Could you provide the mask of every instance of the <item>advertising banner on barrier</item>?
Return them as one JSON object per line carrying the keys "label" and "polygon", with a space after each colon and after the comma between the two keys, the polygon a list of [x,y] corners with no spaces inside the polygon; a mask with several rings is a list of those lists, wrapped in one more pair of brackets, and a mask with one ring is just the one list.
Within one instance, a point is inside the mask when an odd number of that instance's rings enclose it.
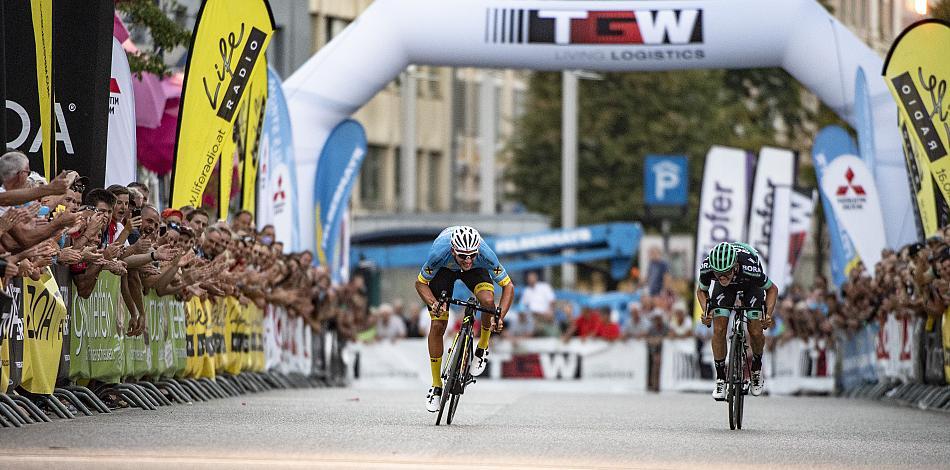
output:
{"label": "advertising banner on barrier", "polygon": [[849,336],[837,338],[841,344],[842,358],[841,365],[840,382],[842,389],[849,390],[863,385],[876,383],[878,379],[875,368],[876,356],[877,325],[871,324],[853,333]]}
{"label": "advertising banner on barrier", "polygon": [[209,303],[192,296],[185,305],[187,320],[187,339],[186,346],[188,358],[187,363],[187,377],[196,378],[215,378],[215,367],[214,350],[210,325]]}
{"label": "advertising banner on barrier", "polygon": [[71,317],[73,308],[72,303],[72,287],[71,274],[68,266],[56,264],[52,268],[53,275],[59,288],[60,296],[64,302],[66,318],[64,323],[62,350],[57,381],[62,380],[66,380],[70,377],[71,367],[71,325],[72,321]]}
{"label": "advertising banner on barrier", "polygon": [[213,170],[222,156],[234,154],[235,144],[232,135],[234,119],[247,94],[247,85],[255,67],[260,66],[275,26],[268,2],[264,0],[206,0],[197,14],[194,33],[186,68],[179,114],[171,192],[171,207],[201,206],[203,193]]}
{"label": "advertising banner on barrier", "polygon": [[914,194],[917,200],[918,215],[924,238],[932,236],[936,231],[950,223],[950,143],[950,113],[943,108],[947,82],[950,78],[950,62],[946,59],[950,54],[950,23],[934,19],[928,19],[916,23],[907,28],[894,42],[884,63],[883,75],[898,107],[898,127],[904,141],[905,158]]}
{"label": "advertising banner on barrier", "polygon": [[[58,135],[54,130],[68,128],[63,122],[65,118],[61,107],[57,106],[57,112],[53,113],[53,25],[52,20],[53,0],[31,0],[25,1],[4,2],[4,12],[3,37],[5,50],[4,65],[6,80],[6,147],[21,151],[29,157],[31,169],[49,178],[52,166],[53,147],[44,143],[70,141],[68,131]],[[59,124],[55,128],[53,122],[54,114]]]}
{"label": "advertising banner on barrier", "polygon": [[279,329],[280,325],[277,316],[277,309],[271,305],[267,305],[264,310],[263,325],[263,344],[264,366],[265,370],[276,369],[281,360],[281,333]]}
{"label": "advertising banner on barrier", "polygon": [[88,299],[81,298],[73,287],[71,339],[71,368],[70,377],[75,378],[89,378],[108,383],[118,383],[125,373],[125,358],[126,354],[123,340],[125,329],[125,308],[120,299],[120,278],[112,273],[103,271],[99,275],[94,289]]}
{"label": "advertising banner on barrier", "polygon": [[944,372],[947,383],[950,383],[950,307],[948,307],[943,316],[942,333],[942,340],[944,356]]}
{"label": "advertising banner on barrier", "polygon": [[[830,241],[831,253],[830,260],[832,280],[835,286],[840,287],[845,281],[851,269],[857,262],[859,258],[849,235],[836,218],[831,200],[832,194],[825,194],[822,189],[821,195],[824,219],[827,225]],[[825,174],[826,167],[837,158],[844,155],[855,155],[858,151],[856,144],[846,130],[837,126],[826,126],[816,135],[813,147],[813,161],[819,188],[821,189]]]}
{"label": "advertising banner on barrier", "polygon": [[[747,155],[743,150],[718,146],[713,146],[706,157],[699,213],[696,250],[697,267],[716,243],[727,241],[734,241],[742,238],[746,230],[748,199],[748,176],[746,171]],[[694,316],[698,318],[700,310],[697,303],[694,309]],[[698,275],[698,266],[694,272]]]}
{"label": "advertising banner on barrier", "polygon": [[[786,197],[781,200],[781,207],[776,207],[776,188],[782,187],[789,191],[794,183],[795,169],[795,153],[789,150],[767,147],[763,147],[759,153],[755,174],[748,220],[748,231],[747,242],[759,253],[759,257],[768,276],[782,289],[787,284],[781,281],[785,279],[788,249],[787,237],[789,218],[788,209],[789,199]],[[773,249],[771,245],[776,232],[784,233],[784,245]]]}
{"label": "advertising banner on barrier", "polygon": [[109,88],[108,129],[107,152],[103,188],[114,184],[124,185],[136,180],[137,153],[135,104],[132,77],[126,54],[119,41],[113,38],[112,43],[112,59],[111,78]]}
{"label": "advertising banner on barrier", "polygon": [[22,377],[23,361],[23,350],[25,333],[21,309],[22,285],[22,278],[16,277],[7,286],[7,295],[0,296],[0,313],[2,320],[2,332],[0,332],[0,377],[0,392],[10,391],[20,385]]}
{"label": "advertising banner on barrier", "polygon": [[24,331],[23,350],[23,372],[21,386],[29,392],[39,394],[51,394],[55,387],[62,351],[63,332],[69,330],[66,321],[66,308],[55,280],[50,270],[46,269],[39,281],[34,281],[28,277],[23,277],[23,302],[22,306]]}
{"label": "advertising banner on barrier", "polygon": [[917,338],[914,333],[917,326],[918,319],[903,315],[899,318],[894,313],[889,313],[886,318],[879,325],[878,334],[876,342],[876,369],[878,377],[907,382],[920,379],[916,365],[918,357]]}
{"label": "advertising banner on barrier", "polygon": [[853,155],[842,155],[830,163],[824,170],[821,181],[822,190],[830,201],[835,218],[848,234],[867,271],[873,276],[876,264],[880,259],[882,249],[886,247],[886,238],[884,230],[884,223],[876,183],[863,161]]}
{"label": "advertising banner on barrier", "polygon": [[[595,340],[583,341],[575,339],[565,343],[558,338],[531,338],[516,342],[500,341],[492,345],[492,355],[486,371],[479,379],[514,379],[546,382],[550,381],[575,384],[580,390],[586,386],[590,389],[618,391],[646,391],[647,351],[644,341],[608,342]],[[348,344],[344,352],[349,377],[366,386],[410,387],[430,383],[431,377],[425,339],[367,344]]]}
{"label": "advertising banner on barrier", "polygon": [[[54,173],[65,169],[76,170],[90,179],[87,188],[105,187],[105,180],[110,120],[110,75],[113,53],[114,0],[87,0],[81,1],[53,1],[53,52],[55,115],[57,147],[54,160]],[[120,182],[125,185],[131,180]]]}
{"label": "advertising banner on barrier", "polygon": [[314,200],[316,228],[316,259],[319,264],[329,268],[335,281],[340,282],[339,258],[340,259],[338,240],[345,207],[348,203],[353,185],[367,151],[367,143],[365,131],[358,122],[350,119],[342,122],[330,133],[319,159],[316,172]]}
{"label": "advertising banner on barrier", "polygon": [[771,378],[766,382],[766,386],[770,393],[782,395],[805,393],[830,393],[834,391],[835,379],[834,381],[835,353],[830,340],[809,338],[807,341],[797,338],[778,342],[771,353]]}
{"label": "advertising banner on barrier", "polygon": [[269,224],[275,227],[276,240],[284,243],[285,249],[290,252],[299,251],[299,225],[297,221],[297,184],[294,163],[292,128],[286,101],[281,86],[280,79],[275,71],[269,67],[268,72],[268,95],[261,132],[257,184],[257,208],[256,219],[259,230]]}
{"label": "advertising banner on barrier", "polygon": [[923,354],[923,371],[925,383],[936,385],[946,385],[947,381],[944,372],[943,323],[943,315],[938,316],[928,316],[924,322],[922,337],[921,351]]}

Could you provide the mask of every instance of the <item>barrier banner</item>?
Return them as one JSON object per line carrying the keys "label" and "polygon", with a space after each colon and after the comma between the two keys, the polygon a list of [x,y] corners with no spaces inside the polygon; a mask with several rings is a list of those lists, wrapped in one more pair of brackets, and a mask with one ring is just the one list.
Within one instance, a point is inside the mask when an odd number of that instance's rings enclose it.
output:
{"label": "barrier banner", "polygon": [[166,311],[169,316],[169,325],[172,349],[172,366],[167,372],[166,377],[184,377],[188,359],[186,341],[186,316],[184,303],[172,297],[162,297],[166,305]]}
{"label": "barrier banner", "polygon": [[294,159],[292,127],[286,101],[282,90],[280,78],[272,68],[268,68],[268,92],[260,139],[257,184],[257,207],[256,218],[258,230],[269,224],[275,225],[277,241],[283,242],[286,250],[292,252],[299,251],[299,226],[297,214],[297,184]]}
{"label": "barrier banner", "polygon": [[148,328],[148,346],[151,364],[149,376],[154,379],[172,377],[179,373],[179,367],[183,368],[185,358],[184,345],[184,320],[180,314],[180,303],[169,296],[159,297],[152,289],[144,299],[144,303],[147,314]]}
{"label": "barrier banner", "polygon": [[264,340],[265,336],[264,325],[264,310],[260,308],[252,302],[247,308],[248,333],[247,338],[247,346],[249,357],[249,371],[262,372],[265,370],[265,363]]}
{"label": "barrier banner", "polygon": [[213,170],[223,155],[231,156],[236,149],[232,134],[235,117],[247,94],[248,82],[256,67],[263,67],[262,60],[275,26],[267,0],[205,0],[198,12],[183,83],[172,177],[171,207],[190,205],[197,207],[202,204],[202,195]]}
{"label": "barrier banner", "polygon": [[108,383],[118,383],[125,374],[125,351],[124,344],[125,320],[124,303],[122,306],[123,314],[119,316],[120,306],[120,278],[110,272],[104,271],[99,274],[95,287],[87,300],[79,297],[74,288],[71,334],[71,364],[70,377],[74,379],[80,378],[93,379]]}
{"label": "barrier banner", "polygon": [[190,328],[188,345],[189,369],[189,377],[200,378],[215,378],[215,353],[211,321],[211,304],[208,300],[203,301],[196,297],[192,297],[186,304]]}
{"label": "barrier banner", "polygon": [[64,330],[69,330],[66,321],[66,308],[55,280],[50,270],[46,269],[38,282],[28,277],[23,277],[23,302],[22,306],[24,331],[23,350],[23,369],[21,386],[29,392],[39,394],[51,394],[54,390],[61,358]]}
{"label": "barrier banner", "polygon": [[711,348],[708,342],[699,342],[694,338],[686,338],[682,339],[664,339],[661,350],[660,380],[659,387],[661,391],[687,391],[704,392],[712,389],[714,383],[711,378],[701,378],[701,368],[700,363],[704,356],[703,352],[708,352],[708,361],[712,362]]}
{"label": "barrier banner", "polygon": [[[749,188],[747,171],[747,154],[742,150],[714,145],[706,156],[699,214],[696,251],[696,279],[698,279],[698,266],[711,249],[719,242],[734,241],[743,237],[746,231],[747,213]],[[694,301],[694,318],[698,320],[701,312],[699,304]]]}
{"label": "barrier banner", "polygon": [[281,361],[281,355],[282,351],[281,347],[282,341],[280,326],[282,326],[278,320],[277,308],[272,305],[267,304],[263,312],[263,352],[263,366],[264,370],[273,370],[277,369]]}
{"label": "barrier banner", "polygon": [[230,364],[231,360],[231,355],[229,354],[230,344],[230,326],[228,320],[228,308],[226,299],[218,298],[210,301],[210,325],[212,333],[212,349],[214,352],[215,374],[223,374]]}
{"label": "barrier banner", "polygon": [[125,336],[125,332],[127,331],[131,316],[124,302],[119,302],[119,314],[123,321],[123,327],[122,332],[125,351],[125,378],[129,379],[138,380],[150,375],[154,372],[150,344],[151,338],[149,332],[144,333],[138,336]]}
{"label": "barrier banner", "polygon": [[0,312],[2,312],[2,332],[0,332],[0,369],[0,392],[5,393],[19,386],[22,378],[23,358],[24,329],[23,320],[21,314],[22,279],[18,277],[7,283],[5,295],[0,295]]}
{"label": "barrier banner", "polygon": [[[55,115],[57,145],[54,155],[52,176],[65,169],[78,171],[90,179],[87,188],[106,187],[105,183],[110,125],[111,89],[110,75],[113,55],[114,0],[85,0],[81,1],[53,1],[53,80],[56,105]],[[131,153],[123,158],[134,158],[134,133]],[[129,164],[115,163],[127,169]],[[133,106],[130,94],[128,106]],[[126,185],[131,179],[120,182]],[[132,120],[127,126],[135,126]]]}
{"label": "barrier banner", "polygon": [[903,315],[899,318],[894,313],[890,313],[880,322],[876,344],[876,369],[878,377],[901,381],[905,383],[919,379],[916,366],[917,354],[917,339],[914,333],[918,319]]}
{"label": "barrier banner", "polygon": [[[566,343],[557,338],[529,338],[515,343],[503,340],[492,344],[492,354],[486,372],[478,379],[513,379],[564,383],[593,386],[602,391],[608,389],[615,391],[641,391],[646,389],[647,350],[645,341],[608,342],[597,340],[584,341],[573,339]],[[425,339],[411,339],[394,342],[384,341],[371,344],[352,343],[343,348],[349,376],[364,384],[414,386],[421,383],[428,384],[431,380]]]}
{"label": "barrier banner", "polygon": [[[843,226],[839,223],[835,215],[831,200],[832,194],[827,194],[822,191],[820,193],[823,206],[823,215],[829,233],[831,253],[830,260],[832,279],[834,285],[840,288],[847,278],[849,272],[859,259],[850,237]],[[821,189],[826,167],[837,158],[843,155],[855,155],[858,151],[857,145],[846,130],[838,126],[826,126],[816,135],[813,147],[813,161],[819,189]]]}
{"label": "barrier banner", "polygon": [[[52,0],[31,0],[25,1],[4,2],[3,38],[5,50],[4,65],[6,80],[6,147],[22,151],[29,157],[31,169],[49,178],[52,166],[53,146],[42,144],[61,140],[70,141],[68,132],[56,136],[53,121],[53,45]],[[55,118],[63,122],[63,115],[60,108]],[[58,128],[67,127],[60,121]]]}
{"label": "barrier banner", "polygon": [[55,264],[51,268],[57,284],[59,288],[60,296],[64,302],[66,318],[64,324],[62,348],[57,380],[62,381],[68,380],[71,369],[71,341],[72,303],[72,287],[71,274],[68,266]]}
{"label": "barrier banner", "polygon": [[841,388],[846,391],[863,385],[877,383],[878,379],[875,371],[877,326],[872,324],[841,338],[840,337],[842,355],[840,379]]}
{"label": "barrier banner", "polygon": [[804,393],[830,393],[834,391],[835,382],[834,375],[835,353],[831,346],[830,340],[810,338],[806,341],[798,338],[794,338],[786,341],[781,341],[773,348],[771,364],[772,370],[771,378],[766,382],[766,386],[770,393],[781,395]]}
{"label": "barrier banner", "polygon": [[942,227],[950,223],[950,156],[950,113],[945,108],[946,84],[950,77],[950,23],[934,19],[926,19],[913,24],[903,31],[893,44],[885,60],[882,73],[898,107],[898,127],[904,142],[904,150],[919,220],[923,238],[932,236]]}
{"label": "barrier banner", "polygon": [[922,337],[923,367],[924,379],[925,383],[936,385],[943,385],[948,384],[944,375],[943,321],[943,315],[938,316],[929,316],[924,322],[923,333]]}
{"label": "barrier banner", "polygon": [[244,369],[246,364],[248,355],[244,348],[245,341],[244,340],[246,322],[243,315],[244,309],[236,298],[230,296],[225,298],[225,317],[226,325],[224,339],[225,348],[229,359],[224,366],[224,371],[232,375],[237,375]]}

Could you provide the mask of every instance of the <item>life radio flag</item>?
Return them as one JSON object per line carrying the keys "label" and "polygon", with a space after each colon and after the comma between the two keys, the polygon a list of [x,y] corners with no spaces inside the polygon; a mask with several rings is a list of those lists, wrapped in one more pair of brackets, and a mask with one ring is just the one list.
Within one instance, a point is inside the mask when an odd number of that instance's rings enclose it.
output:
{"label": "life radio flag", "polygon": [[267,75],[268,98],[264,107],[264,115],[260,138],[257,183],[257,212],[255,217],[259,230],[269,224],[275,227],[276,240],[283,242],[286,250],[290,252],[299,250],[299,224],[295,223],[297,211],[296,180],[295,172],[291,171],[294,166],[294,157],[292,129],[287,103],[283,93],[280,78],[274,70],[269,68]]}
{"label": "life radio flag", "polygon": [[[698,223],[696,253],[696,280],[698,281],[698,267],[709,252],[716,244],[726,241],[731,242],[741,239],[746,228],[749,191],[746,151],[728,147],[714,146],[707,155],[705,163]],[[698,320],[701,310],[697,302],[694,308],[694,315]]]}
{"label": "life radio flag", "polygon": [[880,259],[881,250],[886,247],[883,218],[878,197],[878,191],[873,177],[863,161],[855,155],[844,155],[837,158],[826,167],[821,182],[822,190],[831,203],[835,217],[848,234],[857,252],[869,273],[874,274],[875,265]]}
{"label": "life radio flag", "polygon": [[256,212],[258,166],[261,133],[268,94],[268,67],[259,67],[254,69],[249,91],[248,111],[243,145],[242,196],[242,209],[252,212]]}
{"label": "life radio flag", "polygon": [[272,13],[267,0],[205,0],[198,13],[184,79],[173,170],[171,193],[171,205],[176,208],[188,205],[200,207],[203,193],[214,168],[223,155],[231,155],[236,150],[232,135],[234,123],[241,105],[248,94],[248,85],[256,67],[264,67],[262,60],[275,27]]}
{"label": "life radio flag", "polygon": [[907,28],[894,42],[884,63],[883,76],[897,103],[899,131],[902,137],[909,177],[923,238],[931,236],[950,222],[950,106],[945,98],[947,93],[947,83],[950,79],[950,23],[939,20],[927,19],[916,23]]}
{"label": "life radio flag", "polygon": [[5,143],[7,148],[21,151],[28,156],[31,168],[49,178],[52,173],[54,153],[53,146],[44,144],[54,141],[55,129],[53,123],[53,0],[8,1],[3,3],[4,73],[6,77]]}
{"label": "life radio flag", "polygon": [[135,105],[131,73],[126,53],[119,42],[113,37],[112,44],[112,71],[109,88],[108,140],[104,187],[114,184],[124,185],[136,180],[137,155]]}

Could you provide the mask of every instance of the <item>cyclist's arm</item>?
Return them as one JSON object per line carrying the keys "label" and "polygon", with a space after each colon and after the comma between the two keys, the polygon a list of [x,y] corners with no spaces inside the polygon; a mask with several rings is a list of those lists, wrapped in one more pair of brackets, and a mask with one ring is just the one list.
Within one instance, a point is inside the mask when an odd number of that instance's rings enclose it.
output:
{"label": "cyclist's arm", "polygon": [[415,283],[415,288],[421,300],[431,309],[432,307],[438,300],[434,294],[431,290],[427,282],[422,282],[421,280],[417,279]]}
{"label": "cyclist's arm", "polygon": [[766,308],[765,317],[771,317],[774,311],[774,307],[777,300],[778,294],[778,288],[773,284],[775,283],[770,283],[769,287],[766,290]]}
{"label": "cyclist's arm", "polygon": [[513,302],[514,296],[514,286],[512,281],[502,287],[502,291],[501,298],[499,302],[499,306],[501,310],[501,318],[503,319],[506,315],[509,309]]}
{"label": "cyclist's arm", "polygon": [[696,298],[701,308],[703,315],[707,314],[706,313],[708,300],[709,299],[707,291],[698,286],[696,290]]}

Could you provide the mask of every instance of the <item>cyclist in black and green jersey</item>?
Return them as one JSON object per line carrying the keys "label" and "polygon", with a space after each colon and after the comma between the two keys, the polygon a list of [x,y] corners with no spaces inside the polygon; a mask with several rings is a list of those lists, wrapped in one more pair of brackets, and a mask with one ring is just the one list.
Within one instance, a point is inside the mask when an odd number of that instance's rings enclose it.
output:
{"label": "cyclist in black and green jersey", "polygon": [[[765,312],[752,310],[746,312],[749,320],[748,329],[753,356],[751,365],[752,371],[750,391],[755,396],[760,395],[765,384],[761,376],[762,355],[764,344],[763,330],[769,328],[773,322],[771,317],[779,291],[763,270],[757,253],[751,246],[741,243],[722,242],[716,245],[704,259],[701,265],[696,297],[703,311],[703,322],[707,327],[712,323],[714,332],[712,342],[716,373],[716,384],[712,395],[715,400],[725,399],[726,357],[726,335],[729,323],[730,308],[737,306],[737,300],[744,307],[765,306]],[[707,303],[714,311],[707,312]],[[712,285],[711,295],[709,290]]]}

